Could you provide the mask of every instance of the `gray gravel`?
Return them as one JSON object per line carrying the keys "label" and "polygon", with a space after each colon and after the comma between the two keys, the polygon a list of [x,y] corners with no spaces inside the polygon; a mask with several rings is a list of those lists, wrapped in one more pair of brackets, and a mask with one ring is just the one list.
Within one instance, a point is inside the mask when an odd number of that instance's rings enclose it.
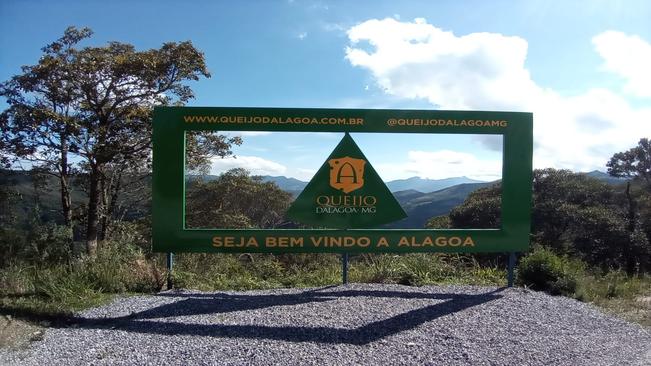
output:
{"label": "gray gravel", "polygon": [[396,285],[354,284],[352,285],[310,289],[287,289],[241,292],[215,292],[171,291],[153,295],[119,299],[108,305],[80,313],[77,323],[68,327],[48,329],[42,340],[34,342],[28,350],[0,352],[0,364],[49,365],[125,364],[130,365],[268,365],[305,364],[334,365],[344,364],[377,365],[417,364],[446,365],[651,365],[651,335],[641,327],[604,314],[592,306],[569,299],[524,290],[461,286],[445,286],[409,287]]}

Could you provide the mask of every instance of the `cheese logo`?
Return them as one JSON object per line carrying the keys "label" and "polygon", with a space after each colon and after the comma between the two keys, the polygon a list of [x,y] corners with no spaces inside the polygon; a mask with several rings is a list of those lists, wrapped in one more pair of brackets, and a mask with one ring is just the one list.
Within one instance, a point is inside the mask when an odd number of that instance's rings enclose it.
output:
{"label": "cheese logo", "polygon": [[315,228],[336,228],[349,229],[372,228],[384,224],[402,219],[407,216],[403,209],[349,134],[347,132],[332,152],[325,160],[307,185],[290,206],[287,212],[287,217],[296,222],[313,226]]}
{"label": "cheese logo", "polygon": [[357,159],[346,156],[341,158],[336,158],[328,160],[328,163],[330,167],[329,182],[330,186],[347,194],[364,186],[364,169],[366,161],[362,159]]}

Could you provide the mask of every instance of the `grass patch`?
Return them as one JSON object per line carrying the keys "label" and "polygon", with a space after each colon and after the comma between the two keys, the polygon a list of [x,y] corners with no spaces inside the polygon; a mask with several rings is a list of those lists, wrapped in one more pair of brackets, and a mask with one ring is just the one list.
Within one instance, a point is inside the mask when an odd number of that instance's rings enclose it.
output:
{"label": "grass patch", "polygon": [[[340,254],[284,254],[280,255],[264,254],[180,254],[175,257],[174,283],[176,287],[197,289],[202,291],[264,289],[284,287],[314,287],[340,284],[342,267]],[[349,261],[349,278],[350,282],[373,283],[390,283],[417,286],[435,284],[472,284],[502,286],[506,284],[506,270],[481,266],[469,256],[418,253],[404,255],[374,254],[351,255]]]}
{"label": "grass patch", "polygon": [[651,327],[651,278],[648,274],[631,276],[621,271],[617,270],[605,274],[595,273],[587,273],[579,279],[578,287],[575,297],[579,300],[593,303],[603,309],[610,313],[621,317],[626,320],[638,323],[646,327]]}
{"label": "grass patch", "polygon": [[[107,243],[95,259],[81,258],[66,264],[36,266],[21,264],[14,264],[0,270],[0,314],[36,321],[64,321],[77,311],[101,305],[111,300],[114,296],[155,292],[163,288],[166,277],[163,255],[146,258],[137,248]],[[208,254],[184,253],[176,255],[173,277],[175,287],[205,291],[266,289],[291,287],[298,288],[341,284],[341,256],[337,254]],[[471,255],[432,253],[401,254],[373,254],[351,255],[349,263],[349,281],[364,283],[386,283],[418,286],[451,284],[464,285],[506,286],[506,269],[501,267],[481,265]],[[568,275],[575,285],[573,291],[564,294],[599,306],[628,320],[651,326],[651,278],[647,276],[627,276],[624,272],[592,273],[580,262],[544,252],[533,259],[524,258],[520,270],[527,269],[529,277],[520,277],[524,282],[540,278],[553,285]]]}
{"label": "grass patch", "polygon": [[463,285],[468,284],[494,286],[506,286],[506,270],[493,267],[482,267],[472,256],[442,254],[438,253],[431,254],[427,253],[413,253],[402,255],[380,254],[365,254],[355,258],[352,262],[350,279],[354,282],[387,283],[393,283],[416,286],[440,284],[456,284]]}
{"label": "grass patch", "polygon": [[110,300],[114,295],[158,291],[162,286],[164,276],[156,265],[156,258],[146,259],[142,253],[136,249],[106,241],[95,258],[84,257],[75,259],[67,263],[32,265],[21,263],[13,263],[0,270],[0,314],[38,321],[44,320],[53,321],[67,318],[74,312],[103,304]]}

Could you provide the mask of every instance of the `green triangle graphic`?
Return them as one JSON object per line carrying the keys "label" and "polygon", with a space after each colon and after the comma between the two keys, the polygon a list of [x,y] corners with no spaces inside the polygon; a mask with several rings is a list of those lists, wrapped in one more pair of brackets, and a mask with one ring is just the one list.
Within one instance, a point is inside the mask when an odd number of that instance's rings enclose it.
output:
{"label": "green triangle graphic", "polygon": [[292,204],[286,215],[291,219],[301,223],[330,228],[369,228],[399,220],[408,216],[361,151],[350,135],[346,133],[342,139],[309,183]]}

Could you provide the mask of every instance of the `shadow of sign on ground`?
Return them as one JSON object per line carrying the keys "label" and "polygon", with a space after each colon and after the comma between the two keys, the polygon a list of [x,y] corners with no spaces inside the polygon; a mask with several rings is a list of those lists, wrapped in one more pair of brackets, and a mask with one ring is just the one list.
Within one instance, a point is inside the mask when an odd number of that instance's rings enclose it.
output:
{"label": "shadow of sign on ground", "polygon": [[[416,292],[410,293],[391,291],[361,291],[357,290],[325,291],[327,287],[293,294],[263,295],[232,295],[225,293],[206,294],[176,293],[172,292],[162,293],[156,296],[179,298],[176,301],[122,317],[94,319],[80,318],[71,319],[72,323],[81,328],[108,328],[130,332],[166,335],[184,335],[237,338],[248,338],[278,340],[293,342],[313,342],[339,344],[364,345],[415,327],[438,318],[501,298],[500,289],[476,295],[456,294],[429,294]],[[315,304],[356,297],[396,298],[436,300],[435,304],[420,307],[382,319],[369,322],[351,329],[323,326],[309,326],[221,324],[217,321],[213,324],[196,324],[177,321],[178,317],[198,315],[214,315],[274,307],[288,307],[287,311],[291,311],[291,306],[305,304]]]}

